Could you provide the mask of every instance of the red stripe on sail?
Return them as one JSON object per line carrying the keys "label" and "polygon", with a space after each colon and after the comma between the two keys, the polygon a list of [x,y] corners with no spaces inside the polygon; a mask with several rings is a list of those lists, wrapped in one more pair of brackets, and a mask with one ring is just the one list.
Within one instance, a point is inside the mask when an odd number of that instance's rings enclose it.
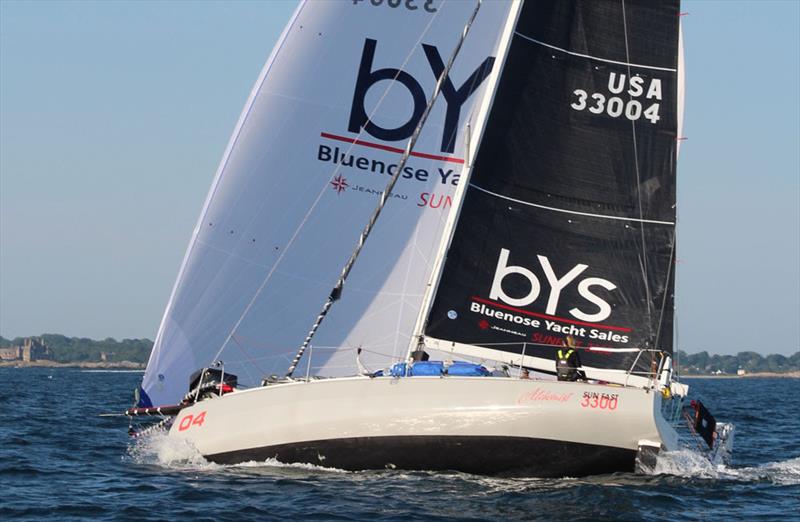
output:
{"label": "red stripe on sail", "polygon": [[[353,144],[377,149],[401,154],[405,152],[404,149],[347,137],[321,132],[321,137]],[[426,153],[412,151],[410,154],[412,156],[460,164],[464,164],[464,160],[459,158],[435,155]]]}

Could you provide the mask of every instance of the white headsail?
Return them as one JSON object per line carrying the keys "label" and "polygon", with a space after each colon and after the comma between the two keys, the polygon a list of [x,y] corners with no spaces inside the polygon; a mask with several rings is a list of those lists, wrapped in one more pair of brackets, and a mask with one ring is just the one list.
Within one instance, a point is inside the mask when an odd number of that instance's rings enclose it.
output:
{"label": "white headsail", "polygon": [[[143,382],[144,402],[165,403],[181,398],[191,372],[218,359],[245,384],[255,384],[266,374],[283,372],[338,276],[420,116],[438,76],[474,7],[472,2],[423,1],[373,4],[371,2],[302,2],[261,73],[234,132],[201,213],[160,326]],[[352,373],[356,360],[351,350],[363,346],[366,364],[382,365],[404,356],[464,158],[463,130],[483,94],[509,4],[487,1],[479,15],[388,205],[363,251],[344,293],[315,339],[314,362],[325,375]]]}

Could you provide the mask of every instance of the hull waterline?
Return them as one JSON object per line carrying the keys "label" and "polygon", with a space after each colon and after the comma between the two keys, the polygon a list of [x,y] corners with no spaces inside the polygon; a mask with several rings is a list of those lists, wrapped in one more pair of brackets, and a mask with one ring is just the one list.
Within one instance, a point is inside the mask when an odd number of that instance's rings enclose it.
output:
{"label": "hull waterline", "polygon": [[486,475],[548,477],[581,476],[617,472],[631,472],[635,470],[636,451],[595,445],[520,437],[470,436],[384,436],[376,437],[344,438],[294,443],[241,450],[206,456],[213,463],[232,464],[250,461],[263,461],[270,458],[287,463],[304,463],[351,471],[389,469],[443,471],[450,470]]}

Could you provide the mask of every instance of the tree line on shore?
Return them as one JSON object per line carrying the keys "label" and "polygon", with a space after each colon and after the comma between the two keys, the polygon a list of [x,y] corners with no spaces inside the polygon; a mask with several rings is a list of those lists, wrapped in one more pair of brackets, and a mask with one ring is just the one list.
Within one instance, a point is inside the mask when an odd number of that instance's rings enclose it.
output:
{"label": "tree line on shore", "polygon": [[677,365],[682,374],[696,375],[717,374],[731,374],[736,375],[739,370],[744,370],[745,373],[761,373],[765,372],[784,373],[800,371],[800,350],[789,356],[777,354],[764,355],[751,351],[740,352],[735,355],[726,355],[710,354],[706,351],[691,354],[678,350],[676,357]]}
{"label": "tree line on shore", "polygon": [[[102,354],[105,354],[105,361],[110,363],[126,361],[138,363],[146,363],[153,345],[153,341],[146,339],[123,339],[119,341],[113,338],[108,338],[101,340],[95,340],[87,338],[69,337],[58,334],[44,334],[36,337],[41,339],[50,353],[50,357],[53,361],[65,363],[99,362],[103,360]],[[22,345],[25,338],[20,337],[12,339],[6,339],[0,336],[0,348]]]}
{"label": "tree line on shore", "polygon": [[[103,360],[101,354],[105,353],[105,361],[110,362],[128,361],[146,364],[154,341],[147,339],[123,339],[119,341],[113,338],[95,340],[87,338],[69,337],[57,334],[44,334],[39,336],[48,348],[54,361],[67,363],[72,362],[95,362]],[[683,374],[736,374],[740,369],[748,373],[769,372],[782,373],[800,371],[800,351],[788,356],[773,354],[765,356],[753,351],[740,352],[735,355],[710,354],[706,351],[692,354],[679,350],[675,357],[678,367]],[[22,344],[25,338],[6,339],[0,336],[0,348]]]}

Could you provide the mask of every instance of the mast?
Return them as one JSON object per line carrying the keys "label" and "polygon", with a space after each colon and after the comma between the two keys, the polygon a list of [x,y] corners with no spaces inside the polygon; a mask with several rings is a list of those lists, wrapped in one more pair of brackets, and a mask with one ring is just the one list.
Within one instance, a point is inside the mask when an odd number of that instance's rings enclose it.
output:
{"label": "mast", "polygon": [[497,83],[503,72],[510,44],[522,4],[522,0],[514,0],[503,29],[501,42],[499,48],[500,65],[495,75],[490,78],[488,86],[489,95],[484,97],[478,111],[476,126],[478,130],[477,138],[473,141],[468,124],[466,129],[467,137],[465,143],[467,154],[465,168],[461,176],[453,198],[453,205],[449,213],[435,259],[434,269],[428,282],[418,316],[408,348],[407,359],[414,351],[424,348],[424,332],[430,311],[444,268],[447,254],[463,204],[464,196],[468,187],[473,165],[473,161],[483,135],[496,92]]}
{"label": "mast", "polygon": [[341,296],[345,282],[368,237],[379,217],[395,186],[401,175],[433,106],[440,93],[444,81],[448,76],[458,54],[481,7],[482,0],[477,0],[476,4],[449,59],[448,63],[439,76],[432,95],[405,149],[394,174],[389,181],[381,195],[378,204],[369,219],[359,238],[356,246],[349,259],[345,264],[337,281],[330,293],[314,323],[287,370],[286,377],[290,378],[325,317],[332,306]]}

